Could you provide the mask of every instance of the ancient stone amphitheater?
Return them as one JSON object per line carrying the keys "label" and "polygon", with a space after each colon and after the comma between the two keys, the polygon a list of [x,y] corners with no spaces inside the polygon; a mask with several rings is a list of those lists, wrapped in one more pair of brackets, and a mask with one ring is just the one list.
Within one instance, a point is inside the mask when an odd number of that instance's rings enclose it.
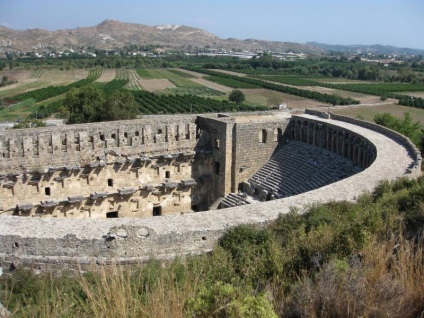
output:
{"label": "ancient stone amphitheater", "polygon": [[293,207],[302,207],[308,204],[333,200],[352,200],[365,191],[372,190],[380,180],[406,176],[415,177],[420,174],[421,154],[407,138],[383,127],[354,119],[310,110],[298,115],[282,112],[144,117],[139,120],[20,130],[0,131],[0,264],[4,271],[19,267],[29,267],[41,270],[85,269],[95,264],[121,263],[130,264],[154,258],[167,259],[177,256],[210,251],[218,239],[227,228],[243,224],[262,224],[273,220]]}

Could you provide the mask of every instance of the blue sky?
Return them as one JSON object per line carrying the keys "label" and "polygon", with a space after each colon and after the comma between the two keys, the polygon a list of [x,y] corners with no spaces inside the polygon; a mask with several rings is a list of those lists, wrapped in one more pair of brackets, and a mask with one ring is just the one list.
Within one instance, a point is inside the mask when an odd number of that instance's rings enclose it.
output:
{"label": "blue sky", "polygon": [[424,49],[424,0],[296,0],[225,0],[148,0],[66,0],[0,0],[0,24],[14,29],[39,28],[54,30],[88,26],[93,26],[106,19],[114,19],[119,21],[151,25],[166,24],[181,24],[201,28],[223,38],[233,37],[240,39],[254,38],[258,39],[304,43],[310,41],[314,41],[332,44],[381,44]]}

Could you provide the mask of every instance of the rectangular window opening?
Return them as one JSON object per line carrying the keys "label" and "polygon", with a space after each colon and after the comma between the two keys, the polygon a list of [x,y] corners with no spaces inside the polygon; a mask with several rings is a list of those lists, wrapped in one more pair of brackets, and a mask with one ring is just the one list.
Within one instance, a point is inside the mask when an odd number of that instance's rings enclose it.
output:
{"label": "rectangular window opening", "polygon": [[218,162],[214,162],[214,172],[219,175],[220,167],[220,163]]}
{"label": "rectangular window opening", "polygon": [[108,184],[109,187],[113,187],[113,179],[109,179],[107,180]]}
{"label": "rectangular window opening", "polygon": [[107,212],[106,214],[106,218],[118,218],[118,211],[114,211],[110,212]]}
{"label": "rectangular window opening", "polygon": [[160,206],[154,206],[153,209],[153,216],[158,216],[162,215],[162,207]]}
{"label": "rectangular window opening", "polygon": [[50,196],[51,194],[51,188],[50,187],[46,187],[45,190],[45,195]]}

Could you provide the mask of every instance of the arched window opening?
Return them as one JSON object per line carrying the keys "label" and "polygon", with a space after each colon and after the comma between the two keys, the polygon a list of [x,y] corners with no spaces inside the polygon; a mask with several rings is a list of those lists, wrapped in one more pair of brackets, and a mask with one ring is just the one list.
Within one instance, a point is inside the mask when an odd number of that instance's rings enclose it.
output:
{"label": "arched window opening", "polygon": [[267,141],[267,131],[264,129],[262,129],[259,133],[258,137],[259,141],[259,143],[266,143]]}

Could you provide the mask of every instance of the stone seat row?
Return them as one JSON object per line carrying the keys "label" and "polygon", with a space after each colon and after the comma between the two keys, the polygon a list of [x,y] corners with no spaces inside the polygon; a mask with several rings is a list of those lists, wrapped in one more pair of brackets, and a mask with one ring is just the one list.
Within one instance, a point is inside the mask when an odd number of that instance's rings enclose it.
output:
{"label": "stone seat row", "polygon": [[273,198],[281,198],[309,191],[329,184],[349,176],[362,170],[362,169],[354,165],[352,161],[322,148],[317,147],[296,141],[291,141],[279,149],[269,161],[256,173],[248,180],[253,189],[263,189],[272,194]]}

